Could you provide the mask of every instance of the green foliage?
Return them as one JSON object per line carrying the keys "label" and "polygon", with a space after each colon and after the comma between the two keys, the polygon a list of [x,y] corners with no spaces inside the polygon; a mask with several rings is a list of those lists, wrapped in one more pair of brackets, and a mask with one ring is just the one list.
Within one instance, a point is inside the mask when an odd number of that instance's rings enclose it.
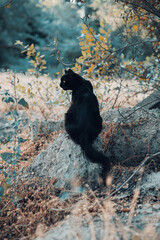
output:
{"label": "green foliage", "polygon": [[[20,136],[21,128],[21,124],[22,120],[19,116],[18,110],[18,106],[22,106],[25,108],[29,108],[27,101],[23,98],[18,99],[15,84],[16,86],[16,79],[14,74],[12,81],[11,82],[14,87],[14,95],[11,95],[9,91],[8,90],[2,91],[1,90],[0,95],[2,95],[2,101],[7,104],[9,105],[9,111],[5,114],[8,116],[8,120],[11,122],[11,126],[13,130],[12,135],[12,136],[9,140],[9,144],[13,144],[11,145],[13,146],[8,148],[9,151],[2,152],[0,155],[4,168],[0,169],[0,173],[3,174],[4,178],[3,179],[3,183],[0,190],[0,198],[2,198],[5,193],[6,193],[8,188],[10,188],[17,175],[16,166],[19,159],[21,155],[21,151],[20,146],[21,142],[23,142],[27,140],[21,137]],[[3,144],[2,147],[3,149]]]}
{"label": "green foliage", "polygon": [[21,105],[26,108],[29,109],[29,105],[28,104],[25,100],[24,98],[20,99],[18,102],[18,104]]}

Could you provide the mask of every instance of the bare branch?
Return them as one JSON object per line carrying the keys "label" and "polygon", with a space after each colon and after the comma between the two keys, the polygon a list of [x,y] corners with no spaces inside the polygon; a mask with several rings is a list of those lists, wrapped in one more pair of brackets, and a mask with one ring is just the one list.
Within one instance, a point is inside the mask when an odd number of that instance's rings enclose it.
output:
{"label": "bare branch", "polygon": [[118,0],[121,2],[129,4],[133,6],[134,7],[140,8],[139,7],[147,11],[147,12],[156,16],[159,18],[160,18],[160,10],[156,9],[152,3],[151,5],[148,1],[144,0],[143,0],[138,3],[134,2],[136,1],[126,0]]}

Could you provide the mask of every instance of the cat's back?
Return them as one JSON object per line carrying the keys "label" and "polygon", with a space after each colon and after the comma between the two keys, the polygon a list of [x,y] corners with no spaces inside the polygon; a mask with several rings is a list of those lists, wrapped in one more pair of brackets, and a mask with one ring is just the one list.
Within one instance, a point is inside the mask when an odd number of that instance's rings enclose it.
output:
{"label": "cat's back", "polygon": [[93,98],[94,94],[93,91],[93,87],[91,83],[89,83],[91,82],[86,80],[84,81],[83,81],[82,85],[78,88],[75,94],[73,94],[73,102],[79,102],[88,100]]}

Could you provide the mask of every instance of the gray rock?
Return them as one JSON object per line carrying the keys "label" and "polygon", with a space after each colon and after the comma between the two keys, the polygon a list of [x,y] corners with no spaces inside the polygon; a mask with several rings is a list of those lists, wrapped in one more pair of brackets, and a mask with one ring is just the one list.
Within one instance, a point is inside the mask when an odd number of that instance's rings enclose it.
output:
{"label": "gray rock", "polygon": [[73,142],[65,132],[59,136],[56,141],[51,144],[45,151],[40,153],[35,159],[31,165],[26,170],[21,177],[21,179],[31,179],[35,176],[39,178],[54,178],[57,180],[56,187],[64,187],[67,189],[73,188],[77,188],[77,186],[80,186],[86,182],[93,186],[98,184],[98,180],[102,171],[102,169],[100,165],[92,163],[85,158],[82,151],[80,147]]}
{"label": "gray rock", "polygon": [[152,188],[159,190],[160,190],[160,172],[154,173],[156,172],[151,172],[151,173],[146,175],[143,180],[141,186],[141,190],[148,192],[150,191],[148,190],[154,189]]}
{"label": "gray rock", "polygon": [[106,124],[105,128],[105,132],[112,130],[112,134],[109,134],[107,138],[106,137],[106,142],[109,142],[107,146],[106,155],[108,157],[112,160],[119,163],[124,164],[128,166],[135,166],[139,164],[143,160],[147,154],[153,154],[159,152],[160,140],[160,109],[156,109],[144,111],[143,109],[136,110],[131,108],[127,109],[111,110],[107,112],[102,114],[104,121]]}
{"label": "gray rock", "polygon": [[[36,240],[54,240],[54,239],[58,240],[62,240],[66,239],[75,240],[77,239],[82,240],[88,240],[92,239],[93,235],[94,233],[95,235],[95,239],[98,240],[106,239],[104,234],[109,235],[105,233],[105,229],[104,222],[101,218],[94,218],[93,221],[93,229],[90,224],[91,219],[89,218],[84,220],[82,217],[69,217],[69,218],[65,220],[56,227],[46,233],[46,235],[41,238],[42,237],[37,237]],[[116,233],[112,232],[112,236],[114,240],[114,235],[116,235]]]}
{"label": "gray rock", "polygon": [[[133,216],[132,221],[131,228],[128,224],[127,228],[128,215],[124,224],[120,221],[117,215],[106,212],[105,215],[105,221],[103,214],[98,217],[90,217],[86,218],[82,217],[71,216],[63,221],[43,235],[43,237],[41,233],[41,237],[37,236],[36,240],[62,240],[66,239],[75,240],[77,239],[82,240],[87,240],[94,239],[98,240],[113,239],[124,239],[124,235],[128,239],[139,239],[143,238],[144,234],[140,232],[140,228],[142,231],[148,224],[153,232],[146,234],[152,239],[158,239],[159,234],[158,231],[159,224],[158,220],[159,214],[155,214],[153,219],[147,214],[138,214],[137,216]],[[156,227],[157,231],[153,231]]]}
{"label": "gray rock", "polygon": [[56,121],[58,122],[52,121],[44,121],[36,120],[30,124],[32,135],[33,138],[36,138],[38,134],[46,135],[50,133],[56,131],[60,131],[58,130],[63,129],[63,121]]}
{"label": "gray rock", "polygon": [[147,109],[149,109],[147,110],[158,108],[160,109],[160,91],[158,91],[160,90],[156,91],[151,94],[146,98],[142,101],[137,104],[134,108],[144,107],[142,108]]}

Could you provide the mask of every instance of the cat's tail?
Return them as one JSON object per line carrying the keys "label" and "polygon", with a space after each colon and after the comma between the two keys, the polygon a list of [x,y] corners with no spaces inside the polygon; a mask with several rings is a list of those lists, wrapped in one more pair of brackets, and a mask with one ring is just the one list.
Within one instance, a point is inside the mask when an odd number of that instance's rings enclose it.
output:
{"label": "cat's tail", "polygon": [[82,149],[84,152],[84,153],[88,160],[89,160],[94,163],[98,163],[102,165],[103,171],[103,177],[105,178],[107,174],[110,170],[110,162],[108,158],[102,153],[98,151],[89,143],[85,144],[83,144],[81,145]]}

